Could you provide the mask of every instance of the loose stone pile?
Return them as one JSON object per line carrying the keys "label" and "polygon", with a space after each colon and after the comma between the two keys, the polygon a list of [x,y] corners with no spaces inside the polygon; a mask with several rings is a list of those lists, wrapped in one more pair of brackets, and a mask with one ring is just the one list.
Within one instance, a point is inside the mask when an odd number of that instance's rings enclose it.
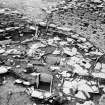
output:
{"label": "loose stone pile", "polygon": [[104,15],[105,7],[105,1],[103,0],[80,0],[82,1],[78,0],[66,0],[69,2],[64,2],[65,0],[64,1],[57,5],[56,7],[52,8],[52,10],[51,15],[49,20],[51,21],[48,23],[52,23],[58,25],[56,26],[64,27],[68,27],[73,30],[77,33],[82,35],[83,36],[87,38],[92,42],[98,47],[104,51],[105,41],[104,35],[105,31],[104,32],[105,22],[104,18],[105,14]]}

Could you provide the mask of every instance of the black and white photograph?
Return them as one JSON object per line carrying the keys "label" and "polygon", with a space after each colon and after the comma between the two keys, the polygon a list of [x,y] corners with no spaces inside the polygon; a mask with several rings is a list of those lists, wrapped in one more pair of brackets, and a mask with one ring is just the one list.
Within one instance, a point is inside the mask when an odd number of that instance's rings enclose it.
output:
{"label": "black and white photograph", "polygon": [[0,0],[0,105],[105,105],[105,0]]}

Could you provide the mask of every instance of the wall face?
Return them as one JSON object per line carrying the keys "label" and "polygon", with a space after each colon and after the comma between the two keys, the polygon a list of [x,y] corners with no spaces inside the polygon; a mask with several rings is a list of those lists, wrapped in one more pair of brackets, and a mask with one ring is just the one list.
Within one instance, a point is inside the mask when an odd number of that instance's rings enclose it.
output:
{"label": "wall face", "polygon": [[55,2],[59,0],[0,0],[0,7],[14,8],[19,10],[25,14],[26,14],[30,17],[35,19],[38,18],[39,20],[40,16],[39,15],[41,11],[40,8],[45,7],[49,5],[54,5],[57,3]]}

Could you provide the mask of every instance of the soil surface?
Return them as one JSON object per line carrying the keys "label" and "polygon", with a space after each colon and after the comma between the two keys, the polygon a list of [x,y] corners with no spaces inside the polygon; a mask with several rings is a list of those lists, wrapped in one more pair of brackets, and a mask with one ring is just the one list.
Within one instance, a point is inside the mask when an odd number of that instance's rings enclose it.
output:
{"label": "soil surface", "polygon": [[52,6],[56,5],[58,1],[62,1],[60,0],[0,0],[0,7],[12,8],[15,9],[20,10],[22,13],[35,20],[37,19],[44,18],[40,16],[41,10],[41,8],[48,7],[48,6]]}

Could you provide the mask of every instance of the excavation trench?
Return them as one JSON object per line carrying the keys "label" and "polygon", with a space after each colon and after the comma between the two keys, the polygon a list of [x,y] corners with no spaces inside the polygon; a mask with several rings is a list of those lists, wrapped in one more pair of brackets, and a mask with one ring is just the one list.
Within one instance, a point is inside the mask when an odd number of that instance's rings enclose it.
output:
{"label": "excavation trench", "polygon": [[[0,2],[3,6],[0,12],[0,23],[1,21],[0,30],[0,76],[0,99],[1,105],[32,105],[36,104],[40,105],[56,105],[60,104],[65,105],[75,105],[80,104],[85,105],[84,103],[88,102],[98,105],[101,103],[100,100],[104,100],[104,96],[105,92],[105,64],[104,60],[105,56],[103,52],[102,52],[89,41],[84,37],[80,34],[77,33],[71,28],[64,27],[53,24],[42,22],[34,23],[36,22],[26,18],[26,16],[31,16],[33,20],[40,15],[40,7],[48,5],[55,5],[56,1],[51,2],[31,0],[29,1],[25,0],[21,1],[17,1],[11,0],[8,4],[6,0]],[[23,9],[25,16],[19,12],[19,13],[13,9],[17,9],[19,10]],[[3,7],[10,7],[13,6],[12,10]],[[45,102],[50,102],[47,104],[43,103]],[[35,7],[34,4],[38,4]]]}

